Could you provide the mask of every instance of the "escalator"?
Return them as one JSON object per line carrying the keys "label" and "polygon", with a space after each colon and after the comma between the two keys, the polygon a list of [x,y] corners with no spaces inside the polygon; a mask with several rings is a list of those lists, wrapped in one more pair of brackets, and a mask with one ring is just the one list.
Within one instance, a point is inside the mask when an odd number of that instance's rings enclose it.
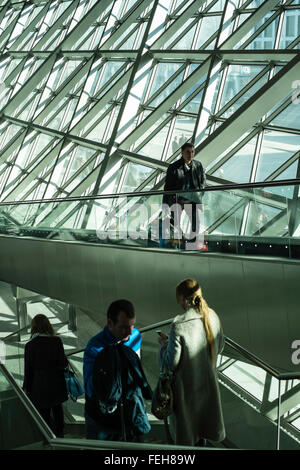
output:
{"label": "escalator", "polygon": [[[297,312],[299,301],[298,280],[300,276],[299,250],[300,228],[299,186],[294,181],[288,182],[207,187],[201,194],[199,244],[192,249],[187,244],[185,234],[189,234],[189,222],[184,211],[181,220],[181,239],[168,233],[162,244],[161,218],[163,192],[139,193],[93,197],[70,198],[59,200],[0,203],[0,279],[35,292],[83,308],[98,325],[104,320],[107,305],[116,298],[129,298],[134,302],[141,326],[168,318],[178,311],[174,293],[175,286],[184,278],[193,277],[198,279],[203,289],[205,298],[221,317],[227,335],[271,364],[286,370],[295,371],[299,365],[293,363],[291,346],[297,338],[299,323]],[[173,194],[175,203],[184,197],[189,200],[196,196],[194,192]]]}
{"label": "escalator", "polygon": [[[218,358],[217,365],[227,439],[221,443],[209,442],[209,449],[239,448],[244,449],[265,449],[272,450],[281,449],[300,450],[300,372],[294,373],[279,371],[228,338],[226,338],[224,350]],[[57,439],[40,416],[13,377],[15,373],[11,370],[15,362],[7,358],[7,365],[0,364],[0,400],[2,412],[0,422],[0,449],[71,450],[89,449],[102,450],[112,449],[125,451],[139,450],[155,452],[196,449],[166,445],[166,437],[163,422],[154,418],[151,413],[151,403],[146,401],[146,407],[152,430],[146,435],[144,444],[101,441],[87,441],[85,437],[84,414],[84,399],[76,404],[70,400],[64,404],[65,420],[73,413],[75,413],[73,421],[66,425],[66,434],[64,439]],[[150,384],[154,388],[159,372],[157,360],[157,336],[155,332],[158,327],[167,334],[172,319],[151,325],[140,329],[143,338],[142,343],[141,358],[144,370]],[[74,350],[68,353],[68,359],[78,376],[82,381],[82,372],[83,350]]]}

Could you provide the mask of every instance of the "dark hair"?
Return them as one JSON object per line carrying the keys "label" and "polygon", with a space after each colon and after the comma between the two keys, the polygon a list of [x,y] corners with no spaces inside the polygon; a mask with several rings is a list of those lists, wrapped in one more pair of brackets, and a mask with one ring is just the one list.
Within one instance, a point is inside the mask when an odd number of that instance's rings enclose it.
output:
{"label": "dark hair", "polygon": [[32,319],[31,326],[31,337],[36,333],[49,335],[54,336],[55,334],[54,330],[49,320],[46,316],[42,314],[38,314]]}
{"label": "dark hair", "polygon": [[126,317],[131,319],[135,317],[135,312],[133,304],[129,301],[125,299],[122,299],[112,302],[108,308],[107,315],[107,319],[111,319],[114,324],[116,324],[118,319],[118,315],[120,311],[124,311],[126,315]]}
{"label": "dark hair", "polygon": [[186,142],[182,145],[181,150],[182,151],[183,151],[187,148],[193,147],[194,149],[194,145],[193,144],[189,142]]}

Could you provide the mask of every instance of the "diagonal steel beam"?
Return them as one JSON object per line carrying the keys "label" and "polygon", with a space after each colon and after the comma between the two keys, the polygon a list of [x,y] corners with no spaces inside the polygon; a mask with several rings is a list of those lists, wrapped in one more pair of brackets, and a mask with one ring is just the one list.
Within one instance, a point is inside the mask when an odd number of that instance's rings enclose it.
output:
{"label": "diagonal steel beam", "polygon": [[273,107],[290,93],[291,89],[291,84],[299,77],[300,71],[300,55],[293,59],[284,67],[267,83],[245,103],[211,135],[202,143],[196,149],[197,159],[199,158],[203,164],[205,166],[211,162],[224,152],[235,141],[257,123],[260,117],[267,113]]}
{"label": "diagonal steel beam", "polygon": [[120,78],[115,84],[110,87],[107,91],[101,98],[74,126],[70,129],[70,133],[77,134],[89,124],[104,108],[114,97],[120,90],[124,86],[128,83],[129,78],[132,71],[132,65]]}
{"label": "diagonal steel beam", "polygon": [[42,171],[46,166],[58,156],[63,146],[63,141],[58,142],[53,149],[45,155],[45,157],[35,165],[21,182],[6,195],[3,199],[3,201],[12,201],[16,199],[20,193],[26,189],[30,184]]}
{"label": "diagonal steel beam", "polygon": [[40,51],[43,47],[56,31],[62,26],[64,22],[73,11],[76,11],[78,5],[80,0],[74,0],[76,1],[72,1],[68,7],[51,26],[43,36],[37,43],[33,48],[32,51]]}
{"label": "diagonal steel beam", "polygon": [[57,58],[57,54],[56,53],[51,56],[47,58],[44,62],[35,72],[23,85],[15,94],[4,107],[0,112],[0,114],[12,114],[17,107],[27,98],[43,79],[51,70]]}
{"label": "diagonal steel beam", "polygon": [[[108,166],[109,158],[110,160],[111,155],[117,153],[113,150],[115,143],[116,137],[123,113],[127,106],[130,101],[130,92],[139,69],[141,66],[143,69],[145,55],[144,50],[146,42],[159,0],[153,0],[151,13],[145,30],[143,36],[140,46],[136,62],[134,63],[124,96],[117,119],[114,126],[110,139],[108,143],[108,148],[101,166],[99,174],[95,183],[93,194],[97,194],[104,175]],[[88,208],[85,219],[84,224],[87,222],[90,212],[90,208]],[[116,159],[119,159],[118,155]]]}
{"label": "diagonal steel beam", "polygon": [[60,49],[71,49],[72,47],[80,38],[86,31],[89,27],[105,10],[112,2],[112,0],[98,0],[92,8],[88,12],[80,21],[62,42],[60,45]]}
{"label": "diagonal steel beam", "polygon": [[22,141],[24,137],[24,133],[23,129],[19,129],[21,130],[10,140],[9,141],[1,151],[0,160],[0,164],[4,163],[16,149],[20,144]]}
{"label": "diagonal steel beam", "polygon": [[201,7],[205,2],[205,0],[195,0],[181,15],[177,17],[177,18],[155,42],[151,46],[150,51],[153,49],[159,49],[165,45],[168,40],[172,38],[178,31]]}
{"label": "diagonal steel beam", "polygon": [[111,48],[116,41],[122,36],[122,34],[126,32],[128,28],[140,15],[149,5],[149,0],[138,0],[135,5],[133,9],[129,15],[127,11],[124,19],[119,20],[120,25],[100,47],[99,49],[107,49]]}
{"label": "diagonal steel beam", "polygon": [[[17,49],[28,35],[28,34],[34,30],[36,26],[46,14],[50,6],[48,2],[47,2],[44,7],[35,17],[22,32],[18,37],[12,44],[10,47],[10,49],[12,48]],[[35,6],[38,7],[38,5]]]}
{"label": "diagonal steel beam", "polygon": [[[10,0],[8,0],[5,5],[2,6],[0,10],[0,25],[3,20],[11,4],[10,5]],[[1,36],[0,34],[0,38],[1,40]]]}
{"label": "diagonal steel beam", "polygon": [[[0,48],[4,49],[9,39],[10,35],[14,29],[17,23],[18,19],[21,14],[21,11],[20,13],[16,15],[15,19],[10,23],[8,27],[5,28],[5,29],[0,36]],[[5,41],[5,46],[4,44]],[[2,43],[2,47],[1,45]]]}
{"label": "diagonal steel beam", "polygon": [[51,99],[47,103],[44,108],[34,119],[34,123],[39,124],[50,114],[55,107],[59,105],[61,101],[74,86],[87,74],[91,67],[93,62],[93,57],[90,60],[84,63],[79,64],[70,76],[66,78],[60,88],[55,93],[55,97]]}
{"label": "diagonal steel beam", "polygon": [[[280,416],[282,416],[290,410],[294,408],[295,406],[299,405],[300,395],[300,384],[299,384],[281,395],[281,399]],[[265,404],[261,408],[261,413],[266,416],[275,421],[277,417],[278,407],[278,398],[272,401]]]}
{"label": "diagonal steel beam", "polygon": [[252,13],[249,18],[238,27],[237,30],[232,33],[220,46],[220,50],[227,49],[231,49],[243,39],[247,34],[252,29],[260,22],[269,11],[278,4],[278,0],[265,0],[263,4]]}
{"label": "diagonal steel beam", "polygon": [[187,77],[185,81],[170,94],[148,117],[127,137],[120,143],[120,149],[128,150],[131,145],[136,141],[154,124],[159,120],[162,115],[166,112],[183,96],[206,74],[208,73],[210,65],[211,59],[209,56],[202,65],[197,68],[192,74]]}

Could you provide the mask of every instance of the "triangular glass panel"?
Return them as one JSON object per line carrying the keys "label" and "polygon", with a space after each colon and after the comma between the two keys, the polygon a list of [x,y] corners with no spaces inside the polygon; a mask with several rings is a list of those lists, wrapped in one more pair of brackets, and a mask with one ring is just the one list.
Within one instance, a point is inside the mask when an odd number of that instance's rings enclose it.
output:
{"label": "triangular glass panel", "polygon": [[[122,184],[121,192],[132,192],[136,190],[154,171],[154,169],[146,166],[130,162],[126,170],[126,174],[124,180]],[[152,185],[149,185],[149,188],[145,188],[142,190],[146,191],[152,187]]]}
{"label": "triangular glass panel", "polygon": [[219,0],[215,3],[214,1],[210,1],[209,3],[214,5],[210,8],[209,9],[209,13],[216,12],[224,11],[222,10],[224,9],[226,2],[226,0]]}
{"label": "triangular glass panel", "polygon": [[199,111],[199,109],[201,102],[203,94],[203,90],[202,90],[194,96],[185,106],[185,107],[180,110],[183,112],[193,113],[197,114]]}
{"label": "triangular glass panel", "polygon": [[[268,49],[273,49],[275,44],[276,34],[278,26],[279,19],[278,15],[270,24],[266,26],[262,32],[254,39],[251,42],[246,48],[247,50]],[[255,28],[251,31],[252,35],[256,31],[268,20],[272,13],[269,13],[263,20],[259,22]]]}
{"label": "triangular glass panel", "polygon": [[[229,65],[224,88],[220,104],[220,110],[231,100],[258,75],[263,70],[264,66],[252,65],[247,66],[243,65]],[[222,117],[228,117],[232,114],[258,90],[268,79],[268,72],[255,84],[250,88],[236,101],[232,103],[231,107],[221,114]]]}
{"label": "triangular glass panel", "polygon": [[256,137],[252,139],[235,154],[223,164],[216,171],[212,173],[212,175],[230,182],[240,183],[244,183],[249,182],[253,160],[254,155],[256,146],[256,142],[257,138]]}
{"label": "triangular glass panel", "polygon": [[[280,196],[290,199],[293,197],[294,191],[294,186],[290,185],[288,186],[279,186],[269,187],[268,190],[270,193],[279,195]],[[283,172],[278,175],[274,180],[274,181],[291,179],[295,179],[297,175],[298,165],[298,160],[297,160],[292,164]]]}
{"label": "triangular glass panel", "polygon": [[[215,235],[217,234],[224,235],[239,235],[243,218],[244,212],[244,205],[241,206],[232,214],[228,216],[228,218],[214,229],[211,233]],[[223,205],[224,203],[222,197],[223,195],[220,191],[218,202],[215,197],[214,203]],[[226,212],[223,208],[224,212],[223,216],[226,216]]]}
{"label": "triangular glass panel", "polygon": [[[272,224],[272,219],[275,223],[275,217],[279,215],[282,211],[278,208],[272,207],[270,200],[268,204],[261,204],[255,201],[251,202],[250,203],[245,232],[245,236],[252,236],[254,235],[259,236],[263,236],[264,232],[266,228],[267,224]],[[273,233],[273,236],[276,236],[276,233]]]}
{"label": "triangular glass panel", "polygon": [[142,148],[139,148],[138,152],[142,155],[149,156],[149,157],[157,159],[161,159],[164,149],[165,144],[168,134],[170,126],[170,121],[169,123],[159,130],[150,141],[145,144]]}
{"label": "triangular glass panel", "polygon": [[295,135],[268,130],[265,131],[261,147],[255,181],[263,181],[300,149],[300,135]]}
{"label": "triangular glass panel", "polygon": [[[150,104],[152,100],[152,105],[154,105],[153,96],[159,89],[163,87],[168,80],[182,67],[183,63],[167,63],[159,62],[157,66],[155,73],[153,84],[150,92],[148,96],[147,103]],[[180,73],[180,77],[178,80],[178,74],[170,84],[168,87],[168,90],[173,90],[181,83],[182,79],[182,73]],[[160,93],[161,97],[161,101],[169,94],[166,89],[162,89]]]}
{"label": "triangular glass panel", "polygon": [[[110,119],[110,116],[113,111],[113,107],[110,112],[105,115],[100,121],[86,136],[87,139],[96,141],[97,142],[103,142],[103,140],[108,123]],[[98,116],[95,117],[98,119]]]}
{"label": "triangular glass panel", "polygon": [[197,25],[195,24],[194,26],[190,27],[187,33],[172,46],[169,46],[173,49],[178,50],[182,49],[185,50],[191,49],[192,47],[193,42]]}
{"label": "triangular glass panel", "polygon": [[163,46],[163,49],[172,49],[181,39],[181,34],[185,35],[186,34],[190,31],[193,26],[195,22],[195,18],[189,18],[184,25],[181,26],[176,32],[174,36],[167,40]]}
{"label": "triangular glass panel", "polygon": [[204,193],[203,199],[202,201],[204,208],[203,216],[205,229],[210,233],[221,233],[217,228],[219,224],[223,223],[222,220],[224,221],[224,215],[228,213],[228,217],[233,210],[234,215],[240,208],[239,204],[243,204],[243,198],[233,192],[229,191],[209,191]]}
{"label": "triangular glass panel", "polygon": [[[220,25],[221,16],[205,16],[201,21],[200,31],[199,32],[195,49],[202,49],[205,44],[205,49],[210,49],[214,48],[217,36],[212,40],[212,36],[217,32]],[[209,39],[211,41],[206,45]]]}
{"label": "triangular glass panel", "polygon": [[280,40],[279,49],[284,49],[288,47],[290,43],[299,37],[300,27],[299,13],[295,14],[295,10],[289,10],[291,11],[286,10],[284,13],[284,20],[282,28],[281,36]]}
{"label": "triangular glass panel", "polygon": [[297,176],[297,170],[299,163],[299,161],[297,160],[289,166],[286,170],[279,174],[275,179],[276,181],[278,180],[282,180],[295,179]]}
{"label": "triangular glass panel", "polygon": [[268,124],[272,125],[287,128],[300,130],[300,121],[299,104],[295,103],[292,103],[286,108]]}
{"label": "triangular glass panel", "polygon": [[[3,155],[3,149],[13,143],[19,135],[24,134],[25,136],[25,129],[19,126],[12,124],[8,124],[10,125],[3,125],[3,128],[1,128],[0,135],[0,150]],[[1,160],[1,154],[0,156],[0,162]]]}

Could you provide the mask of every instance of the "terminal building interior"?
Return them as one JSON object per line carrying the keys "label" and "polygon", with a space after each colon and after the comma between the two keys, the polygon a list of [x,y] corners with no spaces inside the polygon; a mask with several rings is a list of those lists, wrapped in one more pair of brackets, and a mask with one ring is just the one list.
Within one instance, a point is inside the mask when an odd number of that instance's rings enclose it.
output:
{"label": "terminal building interior", "polygon": [[[85,439],[84,396],[64,403],[65,438],[56,438],[22,390],[25,346],[30,337],[30,321],[38,312],[46,315],[63,342],[68,359],[82,382],[83,351],[89,339],[105,326],[107,306],[119,297],[132,300],[136,310],[136,326],[142,333],[141,361],[150,384],[154,388],[159,374],[157,328],[168,334],[171,322],[180,312],[175,296],[175,286],[185,278],[197,278],[207,302],[220,316],[227,342],[217,362],[218,376],[227,438],[221,443],[209,442],[210,449],[300,450],[300,191],[300,0],[0,0],[0,424],[0,449],[73,449],[180,449],[167,443],[163,422],[151,415],[151,403],[145,403],[152,429],[142,444],[89,440]],[[181,145],[191,142],[206,174],[206,186],[201,192],[201,244],[190,247],[185,238],[162,240],[160,230],[165,178],[168,165],[181,157]],[[182,233],[188,231],[189,219],[183,211],[181,221]]]}

